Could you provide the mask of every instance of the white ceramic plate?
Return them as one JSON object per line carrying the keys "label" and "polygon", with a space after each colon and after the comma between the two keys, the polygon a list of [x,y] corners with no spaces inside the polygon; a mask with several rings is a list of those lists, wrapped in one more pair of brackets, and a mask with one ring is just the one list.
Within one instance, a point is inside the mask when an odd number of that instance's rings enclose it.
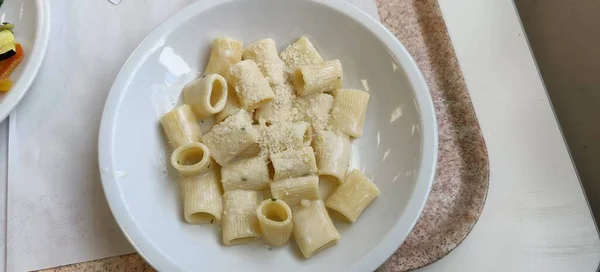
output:
{"label": "white ceramic plate", "polygon": [[0,21],[13,23],[16,26],[14,30],[16,41],[22,44],[24,50],[25,56],[21,63],[13,72],[10,77],[14,83],[10,91],[4,94],[0,93],[0,123],[6,118],[24,96],[35,77],[42,63],[47,46],[50,21],[50,14],[49,1],[45,0],[5,0],[3,5],[0,8]]}
{"label": "white ceramic plate", "polygon": [[[432,101],[427,87],[415,63],[397,39],[375,20],[346,2],[318,2],[302,0],[228,0],[206,0],[195,3],[174,16],[151,33],[133,53],[114,82],[104,110],[100,131],[99,160],[104,189],[112,212],[128,239],[150,264],[160,271],[279,271],[372,271],[390,256],[408,235],[419,216],[428,195],[433,180],[437,153],[437,130]],[[168,173],[165,161],[168,153],[158,120],[161,113],[173,107],[184,84],[205,68],[213,37],[227,35],[248,42],[267,37],[275,38],[280,49],[303,34],[308,35],[326,59],[340,59],[344,69],[344,83],[346,87],[364,89],[361,80],[366,79],[371,95],[363,137],[355,141],[355,166],[371,177],[382,192],[354,224],[336,222],[342,237],[338,244],[307,260],[302,258],[294,244],[286,248],[269,250],[259,242],[227,248],[221,244],[220,231],[214,226],[199,226],[183,223],[178,185]]]}

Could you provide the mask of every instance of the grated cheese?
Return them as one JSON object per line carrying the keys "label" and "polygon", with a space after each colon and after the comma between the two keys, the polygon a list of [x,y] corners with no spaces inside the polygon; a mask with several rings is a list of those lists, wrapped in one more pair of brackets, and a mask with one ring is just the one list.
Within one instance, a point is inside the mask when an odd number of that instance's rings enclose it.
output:
{"label": "grated cheese", "polygon": [[300,66],[318,63],[323,62],[323,59],[308,38],[303,36],[294,43],[288,46],[280,55],[281,58],[285,64],[285,68],[284,71],[288,74],[292,73],[296,68]]}
{"label": "grated cheese", "polygon": [[333,107],[333,103],[334,99],[331,95],[324,93],[320,93],[322,94],[317,94],[301,97],[296,100],[294,104],[294,107],[297,111],[296,119],[308,122],[312,125],[314,130],[318,131],[327,129],[330,115],[330,112]]}

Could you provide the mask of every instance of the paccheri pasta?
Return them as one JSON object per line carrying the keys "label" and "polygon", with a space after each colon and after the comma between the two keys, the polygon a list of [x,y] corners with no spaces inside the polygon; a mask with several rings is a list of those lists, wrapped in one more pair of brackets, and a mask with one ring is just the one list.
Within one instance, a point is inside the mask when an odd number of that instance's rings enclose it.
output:
{"label": "paccheri pasta", "polygon": [[[370,94],[364,91],[343,88],[343,73],[341,60],[324,60],[310,40],[303,36],[279,53],[275,41],[269,38],[255,41],[244,47],[242,42],[228,37],[219,37],[214,40],[208,64],[202,76],[186,85],[183,90],[184,104],[165,114],[160,121],[172,151],[171,163],[178,172],[185,221],[192,224],[221,224],[223,245],[236,245],[261,239],[271,247],[284,246],[293,236],[305,259],[337,243],[341,237],[329,214],[332,210],[340,214],[346,221],[355,222],[363,211],[380,193],[374,183],[357,170],[349,170],[352,138],[362,136]],[[338,186],[327,199],[322,199],[318,184],[324,179],[337,181]],[[208,118],[215,120],[215,125],[203,133],[198,124]]]}

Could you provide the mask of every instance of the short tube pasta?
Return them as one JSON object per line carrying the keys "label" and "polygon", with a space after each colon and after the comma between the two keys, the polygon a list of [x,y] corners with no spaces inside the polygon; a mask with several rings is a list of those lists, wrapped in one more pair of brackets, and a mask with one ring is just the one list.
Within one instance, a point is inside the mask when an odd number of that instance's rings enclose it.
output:
{"label": "short tube pasta", "polygon": [[183,145],[174,150],[171,155],[171,164],[181,175],[186,176],[192,176],[201,174],[206,172],[209,170],[211,159],[210,150],[204,144],[197,142],[187,144]]}
{"label": "short tube pasta", "polygon": [[257,208],[256,212],[261,229],[262,235],[268,244],[276,247],[285,245],[289,240],[292,230],[292,212],[289,206],[284,201],[273,198],[262,201]]}
{"label": "short tube pasta", "polygon": [[258,221],[256,213],[256,209],[261,199],[260,192],[258,191],[240,190],[234,190],[232,191],[226,191],[223,196],[224,200],[224,206],[222,228],[223,243],[226,245],[231,245],[249,242],[259,237],[258,230]]}
{"label": "short tube pasta", "polygon": [[190,106],[199,119],[204,119],[217,113],[223,110],[226,104],[228,94],[227,83],[224,77],[218,74],[204,74],[202,77],[191,82],[186,85],[183,90],[184,103]]}
{"label": "short tube pasta", "polygon": [[253,127],[250,115],[245,110],[241,110],[229,117],[222,122],[214,126],[207,134],[202,137],[203,143],[210,149],[212,157],[222,166],[226,165],[247,148],[258,142],[258,131]]}
{"label": "short tube pasta", "polygon": [[302,200],[316,200],[320,199],[319,188],[319,180],[317,176],[308,176],[306,177],[292,178],[274,182],[270,184],[271,192],[272,197],[286,202],[289,206],[293,207],[300,204]]}
{"label": "short tube pasta", "polygon": [[328,131],[323,130],[316,133],[313,143],[319,176],[328,176],[333,177],[338,184],[344,180],[348,169],[350,157],[351,145],[349,137],[345,133],[331,131],[327,130]]}
{"label": "short tube pasta", "polygon": [[292,78],[297,94],[302,96],[312,94],[324,92],[330,92],[334,90],[342,88],[342,66],[339,60],[332,60],[310,65],[300,66],[295,70]]}
{"label": "short tube pasta", "polygon": [[290,149],[299,149],[309,145],[312,139],[312,129],[309,123],[303,122],[298,122],[296,123],[277,123],[267,127],[266,126],[262,132],[263,144],[271,153],[276,153]]}
{"label": "short tube pasta", "polygon": [[304,36],[302,36],[292,44],[288,46],[285,50],[281,52],[280,56],[283,61],[285,65],[285,73],[292,73],[296,68],[300,66],[314,64],[323,62],[323,59],[308,38]]}
{"label": "short tube pasta", "polygon": [[261,72],[271,85],[282,84],[285,82],[283,69],[284,65],[282,61],[279,57],[275,41],[269,38],[257,41],[249,45],[244,49],[242,57],[244,60],[249,59],[255,61]]}
{"label": "short tube pasta", "polygon": [[317,200],[309,201],[303,201],[304,205],[300,205],[292,208],[293,222],[293,231],[296,242],[302,253],[305,258],[309,258],[318,252],[337,243],[340,238],[340,235],[326,210],[325,206],[321,200]]}
{"label": "short tube pasta", "polygon": [[267,164],[266,158],[262,157],[254,157],[254,158],[239,160],[221,168],[221,180],[225,191],[241,189],[246,190],[261,190],[269,188],[270,177],[269,176],[269,170]]}
{"label": "short tube pasta", "polygon": [[249,111],[259,108],[272,101],[275,95],[268,82],[263,75],[256,64],[253,60],[244,60],[232,66],[231,70],[232,82],[234,84],[236,93],[240,103],[243,108]]}
{"label": "short tube pasta", "polygon": [[358,170],[353,170],[345,179],[343,183],[336,188],[336,189],[326,201],[327,208],[334,210],[338,212],[351,222],[355,222],[363,211],[375,198],[379,196],[380,192],[373,182],[372,182]]}
{"label": "short tube pasta", "polygon": [[293,101],[295,97],[293,88],[287,84],[276,84],[272,86],[272,88],[275,95],[274,99],[269,103],[264,105],[263,107],[257,109],[254,117],[256,121],[261,122],[262,119],[266,123],[272,124],[275,123],[288,122],[292,120]]}
{"label": "short tube pasta", "polygon": [[202,138],[202,132],[191,108],[187,105],[182,105],[163,115],[161,119],[161,123],[169,143],[173,149],[175,149],[184,144],[195,142],[200,142]]}
{"label": "short tube pasta", "polygon": [[226,119],[228,117],[238,112],[241,108],[239,101],[235,92],[235,88],[230,84],[228,84],[228,90],[227,99],[224,108],[216,114],[216,122],[219,123]]}
{"label": "short tube pasta", "polygon": [[[261,147],[259,143],[254,143],[245,149],[239,154],[237,156],[234,160],[245,159],[256,157],[262,151]],[[256,124],[252,126],[256,129],[256,130],[260,138],[260,136],[262,128],[260,125]]]}
{"label": "short tube pasta", "polygon": [[330,120],[330,126],[339,130],[353,137],[360,137],[363,133],[363,127],[370,95],[366,92],[358,90],[348,89],[339,89],[334,91],[334,102]]}
{"label": "short tube pasta", "polygon": [[318,169],[316,163],[315,155],[311,146],[307,146],[300,149],[290,149],[277,153],[271,154],[270,158],[274,169],[274,180],[280,180],[294,177],[298,177],[317,174]]}
{"label": "short tube pasta", "polygon": [[298,115],[298,119],[308,122],[313,126],[316,131],[327,129],[330,117],[330,113],[333,107],[334,99],[330,94],[324,93],[312,94],[314,95],[301,96],[296,100],[295,105]]}
{"label": "short tube pasta", "polygon": [[180,188],[183,199],[183,211],[185,220],[189,223],[194,224],[199,224],[212,223],[216,220],[221,220],[222,212],[222,197],[218,177],[215,170],[199,175],[185,178],[180,182]]}
{"label": "short tube pasta", "polygon": [[204,74],[218,74],[224,77],[229,81],[230,77],[229,76],[230,67],[235,64],[241,61],[242,56],[243,52],[243,44],[241,41],[237,40],[227,37],[216,37],[213,41],[210,57]]}

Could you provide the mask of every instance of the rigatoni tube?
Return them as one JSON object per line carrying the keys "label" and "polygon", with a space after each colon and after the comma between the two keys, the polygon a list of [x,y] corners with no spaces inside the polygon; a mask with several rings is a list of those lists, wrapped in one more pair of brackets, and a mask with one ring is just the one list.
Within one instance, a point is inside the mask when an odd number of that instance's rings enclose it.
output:
{"label": "rigatoni tube", "polygon": [[299,119],[309,122],[313,126],[316,131],[326,129],[330,118],[330,112],[333,107],[334,99],[332,95],[325,93],[316,94],[298,97],[296,101],[294,106],[297,110],[297,115]]}
{"label": "rigatoni tube", "polygon": [[246,243],[259,237],[258,230],[258,221],[256,213],[256,209],[261,199],[261,194],[259,191],[239,190],[235,190],[231,191],[226,191],[223,196],[224,200],[224,206],[222,228],[223,244],[228,245]]}
{"label": "rigatoni tube", "polygon": [[244,60],[232,66],[231,70],[232,83],[235,87],[236,94],[242,107],[243,108],[249,111],[259,108],[272,101],[275,95],[269,84],[253,60]]}
{"label": "rigatoni tube", "polygon": [[351,143],[348,135],[337,131],[321,130],[316,133],[313,143],[319,176],[332,177],[339,185],[344,179],[348,170],[350,155]]}
{"label": "rigatoni tube", "polygon": [[202,77],[191,82],[186,85],[183,90],[184,103],[191,106],[192,109],[199,119],[204,119],[221,111],[226,105],[228,93],[227,87],[227,83],[224,77],[218,74],[204,74]]}
{"label": "rigatoni tube", "polygon": [[284,201],[290,206],[296,206],[300,204],[302,200],[316,200],[320,199],[319,186],[319,180],[317,176],[306,176],[308,177],[293,178],[277,181],[270,184],[271,192],[272,197]]}
{"label": "rigatoni tube", "polygon": [[281,246],[287,243],[290,237],[292,230],[292,212],[289,206],[284,201],[273,198],[271,199],[267,199],[260,203],[256,211],[262,234],[267,243],[273,246]]}
{"label": "rigatoni tube", "polygon": [[307,201],[303,201],[304,205],[300,205],[292,208],[293,222],[294,227],[293,231],[296,242],[305,258],[309,258],[320,251],[335,244],[339,240],[340,236],[331,219],[326,210],[325,206],[321,200]]}
{"label": "rigatoni tube", "polygon": [[285,72],[292,73],[296,68],[300,66],[314,64],[323,62],[323,59],[308,38],[304,36],[302,36],[292,44],[285,49],[281,52],[280,56],[283,61],[285,65]]}
{"label": "rigatoni tube", "polygon": [[171,164],[178,172],[184,176],[192,176],[201,174],[207,172],[209,168],[211,160],[211,154],[209,149],[203,144],[198,142],[195,142],[182,145],[173,151],[171,155]]}
{"label": "rigatoni tube", "polygon": [[306,122],[289,123],[276,123],[264,128],[261,134],[263,139],[262,141],[265,148],[267,148],[270,153],[276,153],[291,149],[300,149],[310,144],[312,137],[312,127]]}
{"label": "rigatoni tube", "polygon": [[[261,151],[261,146],[259,143],[255,143],[245,149],[239,154],[237,156],[234,160],[236,160],[252,158],[256,157]],[[262,126],[258,124],[254,124],[253,127],[257,132],[260,138],[261,131],[263,130]]]}
{"label": "rigatoni tube", "polygon": [[220,165],[225,166],[239,154],[252,145],[258,143],[258,132],[252,125],[252,120],[248,112],[241,110],[235,114],[227,118],[222,122],[214,126],[207,134],[202,137],[203,142],[211,151],[211,155]]}
{"label": "rigatoni tube", "polygon": [[277,153],[271,154],[270,157],[274,170],[274,180],[279,180],[283,179],[313,175],[318,171],[314,152],[311,146],[307,146],[299,149],[290,149]]}
{"label": "rigatoni tube", "polygon": [[280,84],[284,84],[284,74],[283,70],[284,66],[283,61],[279,57],[275,41],[269,38],[257,41],[245,47],[243,53],[242,57],[244,60],[249,59],[255,61],[261,72],[271,85]]}
{"label": "rigatoni tube", "polygon": [[199,224],[212,223],[216,220],[221,220],[222,212],[222,197],[217,173],[212,169],[208,172],[197,176],[187,177],[180,181],[180,188],[183,198],[183,211],[185,220],[189,223],[194,224]]}
{"label": "rigatoni tube", "polygon": [[363,211],[380,193],[378,189],[373,182],[372,182],[358,170],[353,170],[345,179],[343,183],[339,186],[336,189],[326,201],[326,206],[329,208],[338,212],[351,222],[355,222]]}
{"label": "rigatoni tube", "polygon": [[360,137],[363,133],[363,127],[370,95],[364,91],[349,89],[340,89],[334,91],[334,101],[333,108],[331,113],[330,126],[354,137]]}
{"label": "rigatoni tube", "polygon": [[195,142],[200,142],[202,138],[202,132],[192,110],[189,105],[182,105],[163,115],[161,119],[161,123],[167,137],[169,143],[173,149],[175,149],[184,144]]}
{"label": "rigatoni tube", "polygon": [[275,95],[275,96],[271,102],[256,110],[254,117],[256,121],[261,122],[261,118],[266,123],[271,124],[281,122],[290,122],[294,117],[292,113],[293,106],[293,102],[295,97],[293,88],[288,84],[278,84],[272,85],[272,89]]}
{"label": "rigatoni tube", "polygon": [[216,37],[213,41],[210,57],[204,74],[219,74],[229,80],[229,75],[230,67],[235,64],[241,61],[242,56],[243,52],[243,44],[241,41],[237,40],[227,37]]}
{"label": "rigatoni tube", "polygon": [[235,190],[239,189],[248,190],[261,190],[269,188],[270,177],[269,176],[269,170],[267,164],[266,158],[262,157],[256,157],[252,158],[240,160],[233,162],[228,165],[221,168],[221,178],[224,190]]}
{"label": "rigatoni tube", "polygon": [[336,89],[342,88],[342,78],[343,74],[342,70],[342,66],[339,60],[333,60],[316,64],[300,66],[295,70],[292,78],[297,94],[302,96],[312,94],[326,92],[330,92]]}

